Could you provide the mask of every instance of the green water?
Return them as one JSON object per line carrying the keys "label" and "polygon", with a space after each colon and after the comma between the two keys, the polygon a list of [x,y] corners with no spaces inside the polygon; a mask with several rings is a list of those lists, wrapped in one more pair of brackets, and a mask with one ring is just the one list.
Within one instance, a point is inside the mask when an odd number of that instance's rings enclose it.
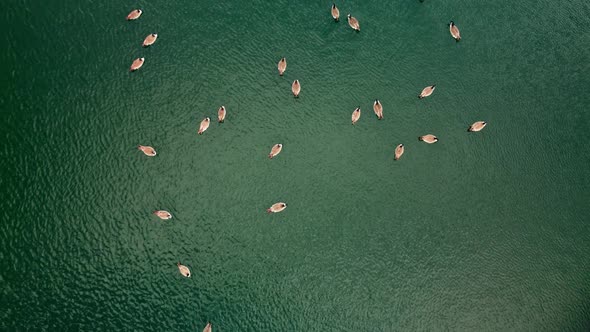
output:
{"label": "green water", "polygon": [[[330,19],[330,2],[273,0],[233,1],[73,1],[8,0],[0,3],[3,48],[0,54],[1,93],[0,196],[0,331],[200,331],[209,320],[215,331],[589,331],[590,327],[590,153],[586,131],[590,128],[590,2],[582,0],[554,1],[337,1],[343,19],[337,24]],[[197,130],[202,117],[216,118],[217,107],[226,105],[228,118],[199,136]],[[453,19],[464,37],[458,44],[451,37],[446,24]],[[150,159],[135,149],[138,144],[155,146],[159,156]],[[289,203],[285,212],[269,215],[264,210],[279,200]],[[490,123],[481,133],[466,133],[467,126],[480,119]],[[175,219],[163,222],[150,214],[154,209],[169,209]],[[375,97],[384,105],[384,120],[378,121],[371,110]],[[361,32],[356,34],[345,23],[348,12],[360,20]],[[160,38],[151,48],[141,49],[142,38],[156,31]],[[435,94],[421,101],[416,97],[423,87],[437,83]],[[139,21],[127,22],[124,16],[135,7],[145,11]],[[130,75],[128,67],[136,57],[146,57],[144,67]],[[418,135],[435,134],[441,140],[433,146],[417,141]],[[266,157],[274,143],[284,143],[283,152],[272,161]],[[192,269],[193,278],[183,278],[175,267],[178,260]],[[284,77],[278,77],[276,64],[283,55],[289,62]],[[290,84],[298,78],[303,88],[299,99],[292,98]],[[402,142],[407,149],[400,161],[393,161],[394,147]],[[355,127],[350,125],[351,112],[360,105],[363,115]]]}

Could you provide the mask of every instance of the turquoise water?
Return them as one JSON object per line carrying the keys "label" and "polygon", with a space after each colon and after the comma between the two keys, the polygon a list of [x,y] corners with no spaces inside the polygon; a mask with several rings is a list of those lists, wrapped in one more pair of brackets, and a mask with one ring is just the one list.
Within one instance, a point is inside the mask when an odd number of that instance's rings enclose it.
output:
{"label": "turquoise water", "polygon": [[[37,1],[10,0],[0,5],[3,27],[1,61],[2,87],[0,269],[0,329],[8,331],[196,331],[212,321],[214,331],[411,331],[418,330],[521,331],[590,331],[590,167],[586,131],[589,127],[590,3],[583,1],[526,3],[502,0],[483,3],[463,0],[386,2],[338,1],[342,19],[336,24],[330,17],[330,2],[304,1]],[[203,117],[215,118],[221,104],[229,111],[224,124],[215,123],[200,137],[196,132]],[[155,146],[159,156],[150,159],[135,149],[138,144]],[[446,25],[453,19],[461,30],[462,42],[453,41]],[[285,212],[269,215],[264,210],[279,200],[289,203]],[[344,18],[348,11],[360,21],[361,33],[352,32]],[[384,104],[384,120],[378,122],[371,109],[376,97]],[[466,133],[467,126],[480,119],[490,123],[481,133]],[[170,210],[175,219],[163,222],[150,214],[157,209]],[[142,49],[143,38],[154,31],[160,35],[153,47]],[[192,279],[183,278],[175,267],[178,260],[192,269]],[[441,140],[432,146],[418,141],[417,137],[431,132]],[[433,95],[420,101],[417,96],[424,86],[438,84]],[[139,20],[127,23],[124,17],[135,7],[145,11]],[[266,158],[274,143],[284,143],[283,152],[272,160]],[[277,75],[276,64],[283,55],[289,63],[283,78]],[[296,78],[302,85],[301,97],[294,99],[289,88]],[[127,72],[136,57],[147,59],[138,73]],[[407,147],[402,159],[393,162],[393,151],[400,142]],[[351,112],[360,105],[363,116],[355,126],[350,125]]]}

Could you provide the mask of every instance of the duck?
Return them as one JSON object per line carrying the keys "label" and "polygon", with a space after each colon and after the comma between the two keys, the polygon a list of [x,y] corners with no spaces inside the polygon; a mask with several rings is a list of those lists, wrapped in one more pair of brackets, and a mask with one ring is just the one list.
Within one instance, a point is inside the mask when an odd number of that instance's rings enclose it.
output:
{"label": "duck", "polygon": [[284,57],[279,61],[278,66],[279,75],[282,76],[286,69],[287,65],[286,58]]}
{"label": "duck", "polygon": [[191,273],[189,268],[187,266],[183,265],[179,262],[177,262],[177,266],[179,270],[180,273],[185,277],[189,278],[191,277]]}
{"label": "duck", "polygon": [[379,120],[383,119],[383,109],[382,105],[378,99],[374,101],[373,109],[374,111]]}
{"label": "duck", "polygon": [[142,151],[146,156],[153,157],[157,155],[157,154],[156,150],[152,147],[151,146],[147,146],[139,145],[138,148],[138,150]]}
{"label": "duck", "polygon": [[477,121],[470,126],[467,131],[470,132],[478,132],[482,130],[487,124],[485,121]]}
{"label": "duck", "polygon": [[334,20],[337,22],[339,21],[339,17],[340,15],[339,10],[336,6],[334,2],[331,8],[331,14]]}
{"label": "duck", "polygon": [[434,92],[436,85],[432,85],[424,88],[418,97],[419,98],[421,99],[429,96]]}
{"label": "duck", "polygon": [[419,142],[420,141],[423,141],[429,144],[437,143],[438,139],[435,135],[429,134],[428,134],[418,137]]}
{"label": "duck", "polygon": [[152,33],[145,38],[143,42],[143,47],[147,47],[153,44],[154,44],[158,37],[158,34],[154,33]]}
{"label": "duck", "polygon": [[301,86],[298,80],[295,80],[292,84],[292,92],[294,96],[295,97],[297,98],[301,90]]}
{"label": "duck", "polygon": [[395,151],[395,155],[394,160],[399,160],[403,154],[405,149],[403,144],[400,144],[396,147]]}
{"label": "duck", "polygon": [[352,116],[352,125],[353,125],[359,120],[361,115],[361,111],[360,107],[358,107],[353,111]]}
{"label": "duck", "polygon": [[168,220],[172,218],[172,217],[171,213],[165,210],[157,210],[152,213],[161,219],[164,220]]}
{"label": "duck", "polygon": [[269,208],[267,209],[267,213],[277,213],[282,211],[287,208],[287,204],[282,202],[279,202],[274,204]]}
{"label": "duck", "polygon": [[226,115],[226,110],[224,106],[221,106],[218,110],[218,121],[219,123],[223,123],[225,119]]}
{"label": "duck", "polygon": [[210,119],[211,118],[207,117],[201,121],[199,131],[198,129],[198,134],[201,135],[207,130],[210,124]]}
{"label": "duck", "polygon": [[280,153],[282,150],[283,145],[281,144],[275,144],[271,149],[271,151],[269,155],[270,160],[271,159]]}
{"label": "duck", "polygon": [[139,18],[142,14],[142,10],[140,9],[136,9],[134,10],[133,10],[127,15],[126,19],[129,20],[135,20]]}
{"label": "duck", "polygon": [[145,58],[141,57],[143,58],[138,58],[134,60],[130,68],[131,73],[132,72],[135,71],[139,69],[143,66],[145,59]]}
{"label": "duck", "polygon": [[451,34],[454,39],[458,42],[461,40],[460,32],[458,28],[454,23],[453,21],[450,21],[449,25],[449,29]]}
{"label": "duck", "polygon": [[351,14],[348,14],[347,16],[350,27],[358,32],[360,32],[360,27],[359,23],[357,19],[351,16]]}
{"label": "duck", "polygon": [[212,328],[211,323],[207,323],[207,324],[203,330],[203,332],[212,332]]}

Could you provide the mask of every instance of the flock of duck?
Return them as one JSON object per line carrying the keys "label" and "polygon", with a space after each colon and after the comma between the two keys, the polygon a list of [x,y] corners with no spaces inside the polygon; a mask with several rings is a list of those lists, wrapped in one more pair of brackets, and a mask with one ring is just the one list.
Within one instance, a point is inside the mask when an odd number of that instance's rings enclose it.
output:
{"label": "flock of duck", "polygon": [[[274,204],[267,209],[267,213],[277,213],[286,209],[287,204],[283,202],[279,202]],[[460,31],[452,20],[449,24],[449,30],[451,35],[457,42],[461,40]],[[373,109],[375,114],[379,120],[383,119],[383,106],[378,99],[373,102]],[[477,121],[467,128],[467,132],[479,132],[488,124],[484,121]],[[349,26],[355,31],[360,32],[360,22],[348,13],[347,18]],[[151,33],[143,40],[143,47],[148,47],[154,44],[159,36],[155,33]],[[146,156],[153,157],[157,155],[156,150],[150,146],[139,145],[138,149],[143,152]],[[142,67],[145,62],[145,58],[141,57],[134,60],[129,68],[131,72],[138,70]],[[434,134],[428,134],[418,137],[418,140],[430,144],[436,143],[438,139]],[[435,91],[436,85],[432,85],[424,88],[418,96],[420,99],[428,97]],[[209,117],[205,117],[201,122],[199,127],[198,134],[201,135],[208,129],[211,121]],[[172,218],[172,214],[165,210],[158,210],[153,212],[154,215],[163,220],[167,220]],[[271,159],[278,155],[282,150],[283,144],[274,144],[268,156]],[[191,277],[190,269],[178,261],[177,266],[181,275],[185,277]],[[137,20],[144,12],[140,9],[136,9],[127,14],[127,20]],[[283,56],[278,63],[278,72],[282,77],[287,67],[287,60]],[[301,91],[301,83],[296,79],[292,84],[292,93],[296,99]],[[396,146],[394,154],[394,160],[399,160],[403,154],[405,149],[403,143]],[[361,110],[358,106],[352,113],[352,125],[354,125],[359,121],[361,114]],[[340,14],[339,10],[333,2],[331,9],[331,15],[336,22],[339,22]],[[221,106],[218,110],[218,122],[223,123],[227,113],[225,106]],[[211,332],[211,323],[208,323],[202,332]]]}

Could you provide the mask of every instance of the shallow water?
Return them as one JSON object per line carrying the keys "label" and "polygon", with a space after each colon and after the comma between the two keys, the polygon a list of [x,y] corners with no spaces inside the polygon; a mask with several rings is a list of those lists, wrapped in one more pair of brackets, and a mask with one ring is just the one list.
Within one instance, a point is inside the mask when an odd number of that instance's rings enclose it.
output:
{"label": "shallow water", "polygon": [[[111,331],[115,330],[174,331],[200,330],[211,320],[214,331],[401,331],[424,330],[521,331],[590,330],[590,208],[590,151],[585,138],[589,123],[590,4],[583,0],[522,2],[502,0],[484,3],[463,0],[390,2],[338,1],[342,17],[338,24],[330,19],[330,2],[277,0],[273,1],[53,1],[11,0],[0,4],[4,49],[0,52],[2,129],[1,134],[0,330]],[[196,132],[203,117],[215,118],[218,106],[225,105],[229,114],[224,124],[215,123],[200,137]],[[452,40],[446,23],[452,18],[461,30],[462,42]],[[267,216],[265,209],[279,200],[289,203],[284,212]],[[150,159],[135,149],[138,144],[155,146],[159,156]],[[481,133],[466,133],[467,126],[480,119],[490,123]],[[345,22],[348,11],[360,21],[361,33],[354,33]],[[371,110],[375,97],[384,105],[384,120],[378,121]],[[141,48],[143,37],[156,31],[160,38],[151,48]],[[139,21],[124,21],[129,10],[139,7],[145,11]],[[130,75],[128,67],[136,57],[146,57],[144,67]],[[435,134],[441,140],[433,146],[417,141],[418,135]],[[183,278],[175,267],[178,260],[192,269],[193,278]],[[431,98],[416,99],[423,86],[438,84]],[[175,218],[162,222],[149,213],[166,208]],[[284,55],[289,63],[283,78],[277,75],[276,63]],[[284,143],[283,152],[272,160],[266,158],[274,143]],[[289,88],[296,78],[302,85],[301,97],[294,99]],[[393,162],[393,151],[400,142],[407,147],[401,160]],[[351,112],[360,105],[361,121],[351,127]]]}

